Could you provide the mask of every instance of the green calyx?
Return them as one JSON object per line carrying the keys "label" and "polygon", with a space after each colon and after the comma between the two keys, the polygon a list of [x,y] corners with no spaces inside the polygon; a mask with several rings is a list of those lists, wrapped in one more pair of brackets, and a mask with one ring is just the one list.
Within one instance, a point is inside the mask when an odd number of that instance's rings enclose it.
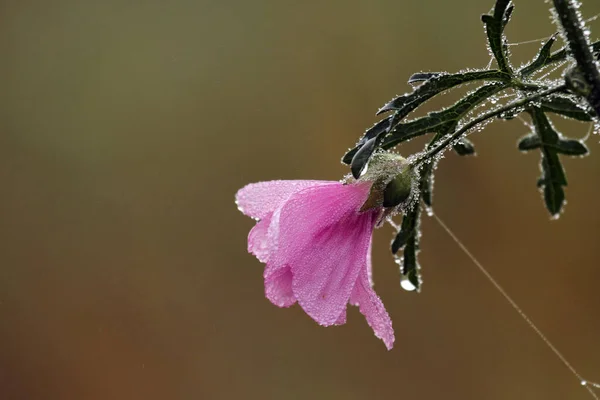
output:
{"label": "green calyx", "polygon": [[409,168],[408,170],[395,176],[387,185],[384,190],[383,197],[383,207],[388,208],[397,206],[405,202],[410,196],[412,189],[412,175]]}
{"label": "green calyx", "polygon": [[361,208],[362,211],[380,207],[387,208],[395,208],[406,202],[411,197],[414,175],[410,163],[404,158],[396,154],[390,153],[377,153],[372,156],[365,171],[359,179],[359,181],[368,181],[372,182],[371,190],[368,198]]}

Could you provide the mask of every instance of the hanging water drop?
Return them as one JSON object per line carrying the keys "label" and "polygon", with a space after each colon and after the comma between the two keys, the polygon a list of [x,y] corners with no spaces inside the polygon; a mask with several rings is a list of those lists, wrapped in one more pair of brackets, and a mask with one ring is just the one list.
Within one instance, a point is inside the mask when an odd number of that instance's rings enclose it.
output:
{"label": "hanging water drop", "polygon": [[403,276],[401,279],[400,284],[402,288],[403,289],[407,291],[414,291],[416,290],[416,286],[413,285],[407,277]]}

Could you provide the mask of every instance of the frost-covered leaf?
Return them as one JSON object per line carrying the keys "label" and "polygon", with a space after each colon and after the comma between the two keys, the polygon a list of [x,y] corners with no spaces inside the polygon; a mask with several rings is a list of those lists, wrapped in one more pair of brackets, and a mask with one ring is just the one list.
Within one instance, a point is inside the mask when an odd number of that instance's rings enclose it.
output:
{"label": "frost-covered leaf", "polygon": [[352,159],[351,166],[351,171],[354,178],[359,179],[360,175],[376,148],[377,137],[373,137],[366,142],[356,153]]}
{"label": "frost-covered leaf", "polygon": [[499,70],[506,72],[511,73],[512,71],[508,62],[507,55],[508,52],[506,43],[506,39],[503,33],[504,29],[510,18],[513,8],[510,4],[511,0],[497,0],[492,14],[482,15],[481,20],[485,25],[489,46],[498,64]]}
{"label": "frost-covered leaf", "polygon": [[[499,91],[510,83],[510,75],[497,70],[486,70],[454,74],[436,73],[424,73],[412,75],[417,80],[427,74],[433,75],[411,93],[395,98],[380,109],[378,113],[395,110],[394,114],[380,121],[366,131],[356,146],[347,152],[342,159],[343,163],[350,164],[358,151],[369,140],[378,135],[381,140],[391,130],[395,130],[396,138],[403,137],[407,139],[427,133],[438,131],[458,122],[457,116],[461,117],[473,107],[494,93]],[[491,90],[487,88],[479,92],[473,93],[450,108],[438,113],[431,113],[427,116],[405,124],[400,124],[401,119],[433,96],[453,87],[476,80],[493,81],[501,81],[490,85],[502,85],[502,88],[495,86]],[[444,126],[442,119],[449,117],[452,121]],[[398,140],[392,145],[387,144],[385,148],[389,148],[404,140]],[[402,129],[393,129],[400,126]]]}
{"label": "frost-covered leaf", "polygon": [[554,96],[540,101],[540,106],[543,111],[559,114],[563,116],[581,121],[592,121],[592,114],[587,109],[583,107],[575,100],[569,97],[558,96]]}
{"label": "frost-covered leaf", "polygon": [[417,256],[418,248],[418,238],[415,234],[414,236],[410,237],[407,243],[404,248],[402,261],[401,272],[407,278],[414,288],[418,291],[421,285],[421,281]]}
{"label": "frost-covered leaf", "polygon": [[528,151],[532,150],[537,149],[541,146],[541,142],[539,136],[535,133],[530,133],[521,138],[518,143],[518,149],[522,151]]}
{"label": "frost-covered leaf", "polygon": [[414,83],[423,82],[435,77],[445,74],[441,72],[422,72],[420,73],[416,73],[412,75],[409,78],[407,82],[410,84]]}
{"label": "frost-covered leaf", "polygon": [[427,133],[449,132],[453,130],[460,120],[474,107],[494,94],[504,89],[506,85],[500,82],[495,82],[481,87],[466,96],[450,107],[439,112],[432,112],[425,116],[410,122],[397,124],[390,133],[385,136],[380,148],[388,149],[393,147],[402,142]]}
{"label": "frost-covered leaf", "polygon": [[400,263],[400,271],[403,276],[407,278],[417,291],[420,287],[421,281],[419,274],[419,268],[417,256],[419,245],[419,222],[421,210],[418,203],[412,209],[407,211],[403,218],[401,227],[392,243],[392,252],[395,254],[403,248],[403,256]]}
{"label": "frost-covered leaf", "polygon": [[378,114],[390,111],[396,111],[398,121],[402,119],[412,111],[429,99],[438,94],[444,91],[466,83],[479,80],[490,81],[510,81],[510,75],[504,72],[496,70],[485,70],[481,71],[473,71],[454,74],[440,73],[424,82],[411,93],[396,97],[378,110]]}
{"label": "frost-covered leaf", "polygon": [[418,217],[419,209],[418,203],[413,209],[406,212],[403,217],[401,227],[397,233],[392,243],[391,250],[392,248],[392,253],[396,254],[399,250],[405,246],[408,241],[410,237],[416,234],[416,229]]}
{"label": "frost-covered leaf", "polygon": [[545,114],[540,108],[533,107],[529,110],[534,126],[536,135],[539,137],[542,156],[541,169],[542,167],[542,175],[537,183],[543,188],[543,195],[546,206],[552,216],[558,216],[564,203],[565,197],[563,187],[567,185],[566,177],[558,155],[557,148],[560,139],[560,135],[555,129]]}
{"label": "frost-covered leaf", "polygon": [[454,151],[459,155],[464,156],[469,155],[473,155],[476,153],[475,150],[473,143],[467,139],[463,137],[460,141],[453,146]]}
{"label": "frost-covered leaf", "polygon": [[359,149],[369,140],[380,135],[385,132],[389,130],[391,122],[391,118],[389,117],[379,121],[365,132],[363,136],[358,143],[356,147],[348,151],[343,157],[342,162],[346,164],[351,164],[353,158]]}
{"label": "frost-covered leaf", "polygon": [[586,145],[582,142],[578,140],[572,139],[565,139],[561,138],[557,145],[557,151],[561,154],[572,156],[582,156],[587,155],[589,151]]}
{"label": "frost-covered leaf", "polygon": [[[553,53],[546,61],[546,65],[557,62],[563,61],[567,59],[567,51],[565,47]],[[600,40],[599,40],[591,44],[591,48],[593,53],[595,54],[597,58],[600,57]]]}
{"label": "frost-covered leaf", "polygon": [[427,207],[432,207],[433,203],[433,176],[434,168],[433,163],[428,163],[423,166],[420,175],[419,187],[422,200]]}
{"label": "frost-covered leaf", "polygon": [[545,65],[551,54],[550,52],[552,46],[556,40],[556,33],[542,46],[535,59],[530,63],[521,69],[519,72],[522,77],[528,76]]}

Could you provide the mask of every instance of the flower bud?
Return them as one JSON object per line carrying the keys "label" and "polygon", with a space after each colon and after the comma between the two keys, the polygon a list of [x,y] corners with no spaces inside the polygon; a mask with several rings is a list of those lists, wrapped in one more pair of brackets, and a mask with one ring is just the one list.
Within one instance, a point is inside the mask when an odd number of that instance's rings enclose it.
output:
{"label": "flower bud", "polygon": [[396,154],[388,153],[377,153],[372,156],[368,164],[359,181],[368,181],[372,182],[371,190],[368,198],[361,208],[362,211],[380,207],[389,208],[397,207],[409,199],[412,189],[413,172],[410,163],[404,158]]}
{"label": "flower bud", "polygon": [[397,206],[405,202],[410,196],[412,189],[412,174],[409,168],[403,172],[393,177],[393,178],[387,185],[384,190],[383,197],[383,207],[388,208]]}

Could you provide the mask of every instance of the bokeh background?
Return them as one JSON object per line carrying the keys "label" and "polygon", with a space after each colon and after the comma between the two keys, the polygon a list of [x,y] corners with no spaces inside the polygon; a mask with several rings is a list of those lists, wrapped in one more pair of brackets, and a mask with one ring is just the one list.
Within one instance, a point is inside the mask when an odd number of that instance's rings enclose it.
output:
{"label": "bokeh background", "polygon": [[[433,219],[424,218],[421,261],[425,283],[421,295],[400,289],[398,271],[388,250],[393,231],[388,227],[376,231],[373,256],[377,289],[394,321],[397,342],[391,353],[374,336],[357,309],[350,306],[347,326],[321,328],[298,308],[278,309],[263,298],[262,265],[246,251],[246,236],[254,222],[237,211],[233,201],[235,191],[249,182],[276,179],[339,179],[348,171],[338,160],[375,120],[375,110],[396,94],[410,90],[405,80],[412,72],[484,67],[489,59],[479,16],[492,6],[492,0],[350,1],[138,1],[8,0],[0,5],[0,399],[487,399],[587,399],[588,394],[485,279]],[[479,155],[471,159],[448,154],[436,174],[435,210],[587,379],[600,381],[600,294],[598,186],[600,167],[598,136],[589,138],[592,157],[563,160],[570,180],[566,211],[559,220],[551,222],[535,186],[540,154],[519,154],[515,141],[528,131],[521,122],[495,123],[473,137]],[[543,38],[553,32],[547,3],[520,0],[507,31],[512,42]],[[517,63],[535,54],[539,44],[523,44],[513,49]],[[558,122],[571,137],[584,137],[587,125]],[[582,10],[587,17],[600,13],[600,3],[589,0]],[[414,141],[399,149],[404,155],[421,149],[422,142]],[[591,24],[598,39],[600,23]]]}

